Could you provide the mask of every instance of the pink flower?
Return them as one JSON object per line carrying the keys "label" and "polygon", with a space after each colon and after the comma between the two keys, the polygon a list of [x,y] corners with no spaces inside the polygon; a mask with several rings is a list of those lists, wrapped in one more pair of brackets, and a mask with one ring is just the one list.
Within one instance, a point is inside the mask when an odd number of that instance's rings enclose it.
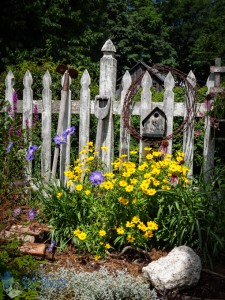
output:
{"label": "pink flower", "polygon": [[200,130],[196,130],[195,133],[196,136],[200,136],[200,135],[202,131]]}
{"label": "pink flower", "polygon": [[178,176],[176,174],[172,174],[172,176],[170,178],[170,184],[174,186],[176,186],[178,184],[179,180]]}

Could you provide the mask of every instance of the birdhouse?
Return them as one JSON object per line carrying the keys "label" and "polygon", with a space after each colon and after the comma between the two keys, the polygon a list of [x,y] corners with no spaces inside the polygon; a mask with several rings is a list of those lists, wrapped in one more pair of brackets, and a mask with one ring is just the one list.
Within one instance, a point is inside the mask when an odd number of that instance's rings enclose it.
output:
{"label": "birdhouse", "polygon": [[142,128],[142,136],[145,138],[153,138],[151,139],[159,138],[163,138],[166,134],[167,127],[166,124],[167,119],[165,114],[162,110],[157,107],[142,121],[143,130]]}

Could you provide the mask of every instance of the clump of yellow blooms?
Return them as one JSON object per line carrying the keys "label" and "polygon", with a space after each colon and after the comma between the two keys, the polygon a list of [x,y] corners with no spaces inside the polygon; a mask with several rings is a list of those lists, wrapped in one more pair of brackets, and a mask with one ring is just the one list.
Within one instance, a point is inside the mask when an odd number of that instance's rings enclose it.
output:
{"label": "clump of yellow blooms", "polygon": [[[184,163],[184,153],[179,151],[174,158],[169,154],[163,154],[159,151],[150,147],[145,147],[145,156],[139,164],[138,161],[138,151],[135,149],[130,151],[131,160],[128,159],[128,155],[124,154],[113,161],[112,166],[112,171],[102,172],[97,156],[93,142],[89,142],[80,152],[80,158],[75,161],[73,165],[68,167],[64,174],[67,179],[67,186],[70,186],[70,191],[76,193],[81,193],[81,198],[88,199],[95,199],[91,201],[100,201],[105,198],[104,204],[106,211],[115,210],[128,218],[123,218],[123,223],[119,220],[115,220],[117,227],[114,227],[114,233],[125,242],[137,244],[140,240],[140,236],[146,241],[154,236],[154,231],[158,230],[158,225],[153,221],[141,222],[142,212],[144,213],[147,206],[162,193],[164,194],[174,188],[177,184],[183,187],[187,186],[188,182],[187,175],[189,169]],[[94,234],[103,240],[98,240],[98,245],[105,249],[110,249],[111,245],[105,241],[106,231],[110,242],[113,235],[109,232],[113,230],[114,225],[109,228],[104,229],[100,229]],[[89,179],[90,174],[95,171],[101,172],[104,179],[102,182],[94,184]],[[83,231],[76,229],[73,233],[80,241],[88,239],[87,234]],[[60,191],[57,195],[58,200],[62,197],[62,194]],[[108,147],[101,147],[101,151],[107,151]],[[95,260],[101,257],[96,255]],[[105,224],[99,224],[104,228]],[[145,220],[149,220],[148,216]]]}

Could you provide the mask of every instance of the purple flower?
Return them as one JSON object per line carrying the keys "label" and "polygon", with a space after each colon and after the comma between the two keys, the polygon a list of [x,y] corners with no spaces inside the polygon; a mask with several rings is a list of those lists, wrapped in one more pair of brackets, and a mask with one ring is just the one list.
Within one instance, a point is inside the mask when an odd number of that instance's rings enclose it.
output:
{"label": "purple flower", "polygon": [[48,252],[53,252],[56,242],[53,240],[52,240],[50,245],[48,249],[50,251]]}
{"label": "purple flower", "polygon": [[7,155],[10,151],[12,146],[13,146],[13,142],[11,141],[10,141],[6,149],[6,151]]}
{"label": "purple flower", "polygon": [[104,178],[104,177],[101,172],[95,171],[90,175],[90,176],[89,178],[92,184],[95,185],[99,185],[103,182]]}
{"label": "purple flower", "polygon": [[58,135],[58,134],[53,138],[55,139],[53,139],[56,145],[60,145],[66,143],[67,137],[68,136],[63,133],[62,135]]}
{"label": "purple flower", "polygon": [[17,112],[17,108],[18,98],[16,91],[14,91],[13,96],[13,112],[16,113]]}
{"label": "purple flower", "polygon": [[36,209],[34,208],[35,209],[30,209],[28,213],[28,216],[30,220],[32,220],[36,217],[37,213]]}
{"label": "purple flower", "polygon": [[13,216],[16,218],[18,218],[22,212],[22,210],[19,206],[19,208],[16,208],[13,212]]}
{"label": "purple flower", "polygon": [[29,147],[26,157],[27,160],[30,161],[34,159],[34,153],[36,149],[37,151],[38,147],[37,145],[32,145],[34,146],[29,146]]}
{"label": "purple flower", "polygon": [[38,112],[38,108],[37,104],[34,104],[34,116],[33,125],[34,127],[37,122],[38,122],[39,118]]}
{"label": "purple flower", "polygon": [[22,132],[21,133],[21,128],[18,128],[17,132],[17,136],[20,137]]}
{"label": "purple flower", "polygon": [[73,126],[69,128],[64,131],[63,133],[67,135],[73,134],[75,130],[75,126]]}
{"label": "purple flower", "polygon": [[75,129],[75,126],[73,126],[69,128],[64,131],[62,131],[64,132],[60,135],[57,134],[53,139],[56,145],[60,145],[64,143],[66,143],[67,139],[67,136],[74,133]]}

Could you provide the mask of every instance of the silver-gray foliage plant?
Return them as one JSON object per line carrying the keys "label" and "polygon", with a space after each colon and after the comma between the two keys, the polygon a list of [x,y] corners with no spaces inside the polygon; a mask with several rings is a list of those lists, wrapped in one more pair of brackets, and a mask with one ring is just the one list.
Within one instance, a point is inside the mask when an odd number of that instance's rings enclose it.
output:
{"label": "silver-gray foliage plant", "polygon": [[125,271],[117,271],[113,273],[108,271],[106,268],[102,268],[98,271],[90,272],[79,272],[73,268],[71,269],[59,268],[57,272],[51,272],[46,276],[44,276],[46,282],[63,282],[64,286],[55,284],[51,285],[46,285],[42,283],[38,299],[45,300],[75,299],[76,300],[129,300],[156,300],[158,299],[155,291],[150,289],[149,283],[142,277],[134,277]]}

